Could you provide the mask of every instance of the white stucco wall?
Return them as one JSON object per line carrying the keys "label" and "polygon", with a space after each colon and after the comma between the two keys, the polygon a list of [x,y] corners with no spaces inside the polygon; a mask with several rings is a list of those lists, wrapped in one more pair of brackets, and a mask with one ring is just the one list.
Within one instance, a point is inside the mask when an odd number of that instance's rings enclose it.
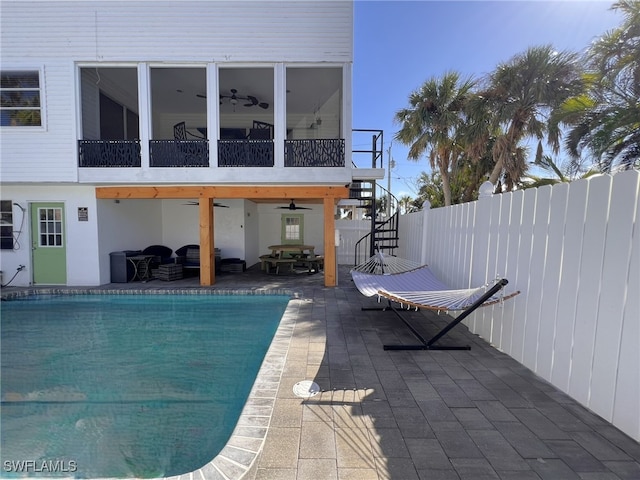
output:
{"label": "white stucco wall", "polygon": [[[98,232],[96,200],[93,187],[43,186],[31,186],[27,188],[10,185],[2,185],[2,198],[17,203],[25,209],[24,220],[20,208],[14,206],[13,212],[14,226],[14,235],[17,239],[15,250],[0,250],[0,269],[3,273],[3,283],[7,283],[20,265],[25,265],[25,269],[16,275],[15,279],[11,282],[11,286],[30,286],[32,279],[32,260],[31,251],[32,235],[29,213],[31,202],[60,202],[64,204],[67,260],[67,284],[81,286],[96,285],[100,283],[100,271],[98,249]],[[78,221],[78,207],[88,207],[88,221]]]}
{"label": "white stucco wall", "polygon": [[[260,243],[260,254],[270,253],[267,247],[270,245],[282,243],[281,236],[281,221],[282,215],[290,211],[276,208],[287,204],[272,204],[266,203],[258,205],[259,219]],[[312,210],[297,210],[291,213],[304,214],[304,244],[315,245],[315,253],[323,253],[324,249],[324,238],[323,234],[324,222],[323,205],[318,204],[314,205],[304,203],[304,207],[312,208]]]}

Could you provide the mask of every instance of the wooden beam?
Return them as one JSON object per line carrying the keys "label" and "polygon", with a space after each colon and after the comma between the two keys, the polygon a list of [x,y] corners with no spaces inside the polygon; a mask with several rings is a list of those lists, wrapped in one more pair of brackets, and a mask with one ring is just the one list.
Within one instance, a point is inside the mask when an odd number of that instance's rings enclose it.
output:
{"label": "wooden beam", "polygon": [[324,276],[325,286],[329,287],[333,287],[337,285],[335,237],[335,198],[324,198]]}
{"label": "wooden beam", "polygon": [[209,198],[200,198],[199,203],[200,261],[200,284],[203,286],[209,286],[215,284],[215,278],[214,239],[213,230],[214,220],[213,216],[214,214],[213,199]]}
{"label": "wooden beam", "polygon": [[246,186],[205,186],[183,185],[181,186],[122,186],[96,187],[96,198],[103,199],[182,199],[195,198],[256,199],[265,198],[290,200],[295,199],[349,198],[349,190],[347,186],[284,186],[280,185]]}
{"label": "wooden beam", "polygon": [[201,255],[200,283],[204,286],[213,285],[215,281],[215,256],[213,228],[213,199],[277,199],[282,201],[309,199],[322,201],[324,208],[324,227],[325,269],[324,273],[325,285],[331,287],[337,285],[335,241],[335,206],[338,199],[349,198],[349,186],[340,186],[326,185],[322,186],[308,185],[213,186],[176,185],[172,186],[118,186],[96,187],[96,199],[180,199],[199,198],[200,257]]}

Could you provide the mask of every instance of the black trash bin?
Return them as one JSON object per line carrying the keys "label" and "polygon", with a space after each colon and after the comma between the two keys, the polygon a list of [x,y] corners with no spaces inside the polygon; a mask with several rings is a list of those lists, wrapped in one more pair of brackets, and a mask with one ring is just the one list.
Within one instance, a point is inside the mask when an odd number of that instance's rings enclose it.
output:
{"label": "black trash bin", "polygon": [[135,272],[132,262],[128,261],[126,257],[141,255],[141,250],[124,250],[126,251],[110,252],[110,265],[111,283],[126,283],[132,280]]}

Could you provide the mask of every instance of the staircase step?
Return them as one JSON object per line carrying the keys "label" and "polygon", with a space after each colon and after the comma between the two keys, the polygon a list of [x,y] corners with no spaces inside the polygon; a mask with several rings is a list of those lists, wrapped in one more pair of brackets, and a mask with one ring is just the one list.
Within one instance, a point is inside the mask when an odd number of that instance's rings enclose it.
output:
{"label": "staircase step", "polygon": [[373,192],[373,189],[371,188],[362,187],[354,188],[353,187],[349,189],[351,193],[360,192],[365,192],[369,193]]}

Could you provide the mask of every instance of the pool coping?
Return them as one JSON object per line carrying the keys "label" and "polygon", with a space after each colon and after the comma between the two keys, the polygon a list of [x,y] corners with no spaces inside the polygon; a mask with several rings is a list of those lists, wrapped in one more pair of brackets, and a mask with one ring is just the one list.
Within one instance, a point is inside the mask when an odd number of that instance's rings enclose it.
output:
{"label": "pool coping", "polygon": [[[32,288],[24,290],[0,294],[0,300],[9,301],[30,296],[86,294],[109,295],[143,295],[166,294],[189,295],[289,295],[289,300],[272,340],[259,369],[256,378],[233,431],[226,444],[216,457],[200,468],[177,476],[156,478],[168,478],[174,480],[182,478],[200,478],[208,480],[242,480],[254,467],[264,445],[273,413],[276,399],[302,299],[298,294],[289,289],[150,289],[136,290],[77,288]],[[37,477],[59,480],[64,477]]]}

